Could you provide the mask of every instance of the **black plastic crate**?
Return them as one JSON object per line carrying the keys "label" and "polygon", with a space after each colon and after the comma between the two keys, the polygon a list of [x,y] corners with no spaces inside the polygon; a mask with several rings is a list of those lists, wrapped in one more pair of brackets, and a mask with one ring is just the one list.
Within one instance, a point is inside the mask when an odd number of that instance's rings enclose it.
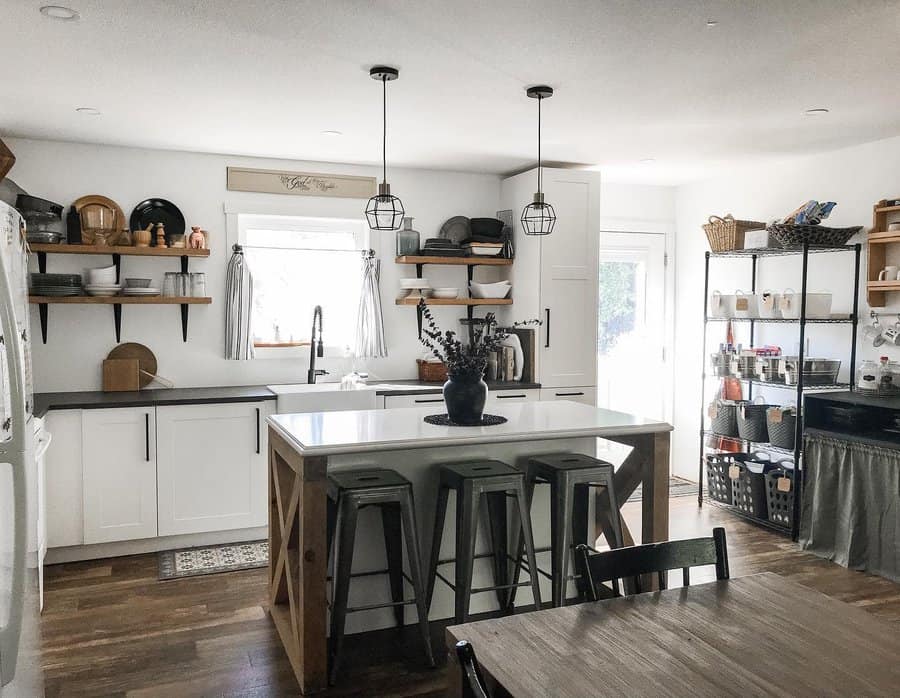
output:
{"label": "black plastic crate", "polygon": [[[765,474],[765,479],[768,520],[772,523],[787,528],[793,528],[793,506],[795,479],[795,473],[793,468],[787,467],[783,464],[780,464]],[[786,478],[789,482],[789,486],[785,489],[779,488],[779,482]]]}
{"label": "black plastic crate", "polygon": [[732,505],[732,482],[728,475],[729,466],[734,462],[734,454],[721,453],[706,455],[707,492],[710,499],[727,504]]}
{"label": "black plastic crate", "polygon": [[746,461],[734,463],[737,468],[733,473],[729,467],[729,476],[732,483],[733,505],[742,512],[756,518],[764,520],[768,520],[767,490],[765,474],[775,466],[771,463],[766,461],[746,459]]}

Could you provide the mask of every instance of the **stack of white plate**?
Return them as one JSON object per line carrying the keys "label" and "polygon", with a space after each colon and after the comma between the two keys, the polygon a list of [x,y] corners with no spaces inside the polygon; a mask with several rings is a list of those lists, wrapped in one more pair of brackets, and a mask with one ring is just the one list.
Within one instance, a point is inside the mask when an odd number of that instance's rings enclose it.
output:
{"label": "stack of white plate", "polygon": [[121,285],[111,284],[90,284],[83,287],[86,293],[91,296],[110,297],[118,295],[122,288]]}
{"label": "stack of white plate", "polygon": [[160,291],[158,288],[146,287],[126,287],[123,291],[123,295],[128,296],[156,296],[160,295]]}
{"label": "stack of white plate", "polygon": [[427,278],[413,278],[400,278],[401,293],[401,297],[414,298],[423,297],[428,298],[431,294],[431,288]]}

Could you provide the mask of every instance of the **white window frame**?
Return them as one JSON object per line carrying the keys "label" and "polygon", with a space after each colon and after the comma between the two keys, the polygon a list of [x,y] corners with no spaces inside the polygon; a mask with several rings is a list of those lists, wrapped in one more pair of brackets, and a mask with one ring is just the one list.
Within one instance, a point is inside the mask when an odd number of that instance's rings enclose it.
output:
{"label": "white window frame", "polygon": [[[264,225],[267,230],[294,230],[297,226],[297,219],[303,219],[303,230],[314,232],[345,232],[350,228],[354,235],[357,248],[361,254],[363,250],[373,249],[373,243],[378,239],[371,232],[364,218],[315,216],[304,212],[278,212],[270,210],[257,211],[249,207],[230,210],[226,205],[226,224],[229,249],[235,244],[246,246],[247,229]],[[254,351],[254,359],[309,359],[310,346],[301,347],[257,347]],[[346,347],[325,344],[325,359],[346,357]]]}

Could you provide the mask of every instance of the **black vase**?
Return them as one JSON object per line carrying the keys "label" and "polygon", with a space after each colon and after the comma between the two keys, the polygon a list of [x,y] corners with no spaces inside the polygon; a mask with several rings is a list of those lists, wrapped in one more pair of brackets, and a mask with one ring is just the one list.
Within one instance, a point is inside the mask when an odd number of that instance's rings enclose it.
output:
{"label": "black vase", "polygon": [[487,396],[488,389],[480,374],[467,374],[462,376],[456,376],[450,375],[448,380],[443,386],[443,395],[449,418],[453,423],[461,425],[480,425]]}

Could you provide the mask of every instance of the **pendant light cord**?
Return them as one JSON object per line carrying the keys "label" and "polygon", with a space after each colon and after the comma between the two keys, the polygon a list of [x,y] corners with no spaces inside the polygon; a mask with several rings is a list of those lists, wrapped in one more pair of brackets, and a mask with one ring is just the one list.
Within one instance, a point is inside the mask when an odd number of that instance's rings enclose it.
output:
{"label": "pendant light cord", "polygon": [[539,194],[542,190],[542,177],[541,154],[541,104],[543,97],[539,95],[538,98],[538,167],[538,173],[537,177],[538,181],[538,186],[537,188]]}
{"label": "pendant light cord", "polygon": [[383,88],[383,183],[386,183],[386,84],[387,80],[386,76],[382,76]]}

